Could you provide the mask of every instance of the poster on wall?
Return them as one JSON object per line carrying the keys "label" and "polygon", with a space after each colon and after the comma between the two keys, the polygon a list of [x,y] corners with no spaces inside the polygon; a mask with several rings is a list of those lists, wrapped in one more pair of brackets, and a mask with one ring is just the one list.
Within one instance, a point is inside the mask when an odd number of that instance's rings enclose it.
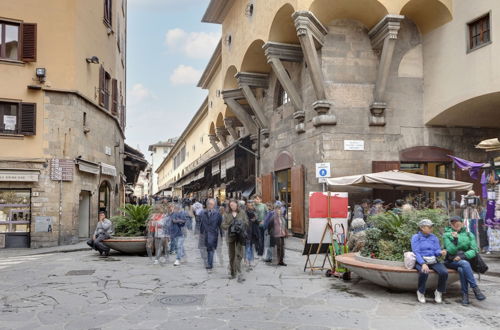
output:
{"label": "poster on wall", "polygon": [[[348,214],[348,193],[342,192],[309,192],[309,218],[347,218]],[[330,212],[328,212],[328,206],[330,203]]]}
{"label": "poster on wall", "polygon": [[52,232],[53,230],[53,219],[52,217],[44,216],[36,216],[35,219],[35,232]]}
{"label": "poster on wall", "polygon": [[4,129],[7,130],[12,130],[12,131],[16,129],[17,117],[15,116],[8,115],[4,115],[3,117]]}

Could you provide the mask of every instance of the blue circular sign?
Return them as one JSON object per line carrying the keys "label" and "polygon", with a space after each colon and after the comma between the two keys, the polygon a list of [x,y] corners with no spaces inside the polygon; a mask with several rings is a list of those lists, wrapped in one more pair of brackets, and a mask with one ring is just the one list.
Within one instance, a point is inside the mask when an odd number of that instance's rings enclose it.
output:
{"label": "blue circular sign", "polygon": [[321,177],[322,176],[326,176],[327,174],[327,170],[325,169],[320,169],[319,173]]}

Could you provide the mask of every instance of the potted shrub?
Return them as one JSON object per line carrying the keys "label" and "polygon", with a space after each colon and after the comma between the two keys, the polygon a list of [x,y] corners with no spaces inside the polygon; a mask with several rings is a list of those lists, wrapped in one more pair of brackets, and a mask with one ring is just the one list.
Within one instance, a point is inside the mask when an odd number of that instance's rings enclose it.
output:
{"label": "potted shrub", "polygon": [[146,229],[146,223],[152,211],[152,207],[149,205],[140,205],[126,204],[124,207],[120,208],[122,215],[112,217],[111,219],[113,223],[115,232],[113,238],[103,241],[106,245],[115,250],[123,253],[136,254],[146,254],[146,239],[145,235]]}

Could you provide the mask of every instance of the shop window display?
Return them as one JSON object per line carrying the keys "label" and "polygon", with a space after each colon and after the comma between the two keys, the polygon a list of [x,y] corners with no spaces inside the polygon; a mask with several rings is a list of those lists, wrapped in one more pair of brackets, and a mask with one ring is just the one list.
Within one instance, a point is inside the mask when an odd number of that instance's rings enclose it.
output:
{"label": "shop window display", "polygon": [[31,212],[30,211],[30,190],[0,190],[0,233],[26,233],[30,231]]}

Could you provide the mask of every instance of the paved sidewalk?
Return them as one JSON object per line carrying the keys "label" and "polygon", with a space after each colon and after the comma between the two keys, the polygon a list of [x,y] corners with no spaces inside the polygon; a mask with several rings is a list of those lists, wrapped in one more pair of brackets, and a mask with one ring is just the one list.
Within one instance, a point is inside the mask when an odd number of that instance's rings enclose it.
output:
{"label": "paved sidewalk", "polygon": [[77,244],[69,245],[64,245],[44,248],[32,249],[28,248],[10,249],[0,249],[0,258],[35,255],[43,254],[62,253],[90,250],[89,246],[84,241]]}

